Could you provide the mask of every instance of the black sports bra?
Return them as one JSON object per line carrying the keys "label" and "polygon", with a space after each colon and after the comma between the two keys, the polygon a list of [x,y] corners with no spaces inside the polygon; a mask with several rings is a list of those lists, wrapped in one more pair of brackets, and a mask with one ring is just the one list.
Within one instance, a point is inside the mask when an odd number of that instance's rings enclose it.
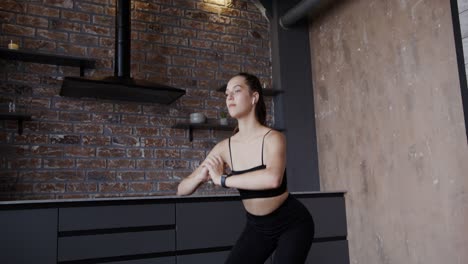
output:
{"label": "black sports bra", "polygon": [[[240,193],[241,199],[264,198],[277,196],[282,194],[286,191],[287,185],[286,169],[285,169],[281,185],[277,188],[273,189],[259,190],[250,190],[238,189],[239,193]],[[231,162],[231,173],[229,176],[233,175],[237,175],[253,171],[264,169],[267,168],[263,161],[263,155],[264,137],[272,130],[270,130],[263,136],[262,147],[262,165],[257,166],[249,169],[238,171],[234,171],[233,166],[231,148],[231,138],[229,138],[229,150]]]}

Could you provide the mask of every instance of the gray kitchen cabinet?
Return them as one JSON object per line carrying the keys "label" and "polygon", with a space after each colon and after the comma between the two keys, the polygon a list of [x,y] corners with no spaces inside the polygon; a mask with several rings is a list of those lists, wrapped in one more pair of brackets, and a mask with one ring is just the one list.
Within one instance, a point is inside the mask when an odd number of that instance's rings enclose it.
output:
{"label": "gray kitchen cabinet", "polygon": [[[0,263],[17,264],[23,263],[60,264],[101,263],[124,264],[211,264],[219,264],[224,262],[246,223],[246,215],[238,195],[224,196],[172,197],[103,199],[85,200],[0,202]],[[321,264],[349,264],[345,202],[344,193],[327,193],[313,192],[293,194],[304,204],[314,217],[315,225],[315,238],[306,263]],[[271,263],[274,259],[274,255],[265,263]]]}
{"label": "gray kitchen cabinet", "polygon": [[47,209],[10,210],[0,211],[0,263],[16,264],[45,263],[55,263],[57,254],[57,213],[58,209],[53,208]]}

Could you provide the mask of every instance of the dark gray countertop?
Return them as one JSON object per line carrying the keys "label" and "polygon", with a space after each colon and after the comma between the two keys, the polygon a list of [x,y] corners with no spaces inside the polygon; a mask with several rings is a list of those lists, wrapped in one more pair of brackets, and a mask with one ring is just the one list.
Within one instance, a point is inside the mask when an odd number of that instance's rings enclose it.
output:
{"label": "dark gray countertop", "polygon": [[[17,205],[28,205],[32,206],[37,205],[56,204],[62,204],[65,206],[72,204],[104,203],[111,203],[154,202],[167,202],[171,201],[175,202],[196,201],[225,200],[236,200],[240,198],[238,194],[234,194],[230,195],[200,195],[178,196],[152,196],[130,197],[120,197],[98,198],[63,199],[37,200],[26,200],[4,201],[0,201],[0,208],[5,206],[9,207]],[[290,192],[295,196],[309,196],[307,197],[315,196],[319,197],[326,196],[342,196],[347,192],[343,191],[330,191],[326,192],[318,191],[312,191],[308,192]]]}

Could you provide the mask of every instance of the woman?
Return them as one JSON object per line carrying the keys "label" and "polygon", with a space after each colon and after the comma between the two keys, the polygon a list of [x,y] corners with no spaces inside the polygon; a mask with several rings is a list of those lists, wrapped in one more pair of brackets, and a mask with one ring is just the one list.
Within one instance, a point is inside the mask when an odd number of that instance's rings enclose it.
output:
{"label": "woman", "polygon": [[[238,128],[233,136],[218,143],[199,167],[179,184],[177,195],[190,195],[203,183],[212,180],[214,184],[227,188],[238,188],[247,216],[247,223],[243,232],[230,253],[226,263],[259,263],[263,264],[274,251],[274,263],[304,263],[313,240],[314,228],[313,219],[305,207],[288,193],[287,188],[286,169],[286,142],[284,137],[280,132],[273,130],[266,126],[266,107],[263,99],[261,83],[256,76],[246,73],[239,73],[228,82],[226,90],[226,103],[230,115],[238,121]],[[224,175],[225,164],[231,169],[231,175]]]}

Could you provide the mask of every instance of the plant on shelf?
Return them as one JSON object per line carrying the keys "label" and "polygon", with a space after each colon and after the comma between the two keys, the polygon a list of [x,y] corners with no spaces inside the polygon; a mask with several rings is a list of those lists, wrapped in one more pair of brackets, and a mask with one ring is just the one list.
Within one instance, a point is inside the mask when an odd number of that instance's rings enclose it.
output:
{"label": "plant on shelf", "polygon": [[227,113],[223,111],[221,111],[220,114],[220,125],[228,125]]}

